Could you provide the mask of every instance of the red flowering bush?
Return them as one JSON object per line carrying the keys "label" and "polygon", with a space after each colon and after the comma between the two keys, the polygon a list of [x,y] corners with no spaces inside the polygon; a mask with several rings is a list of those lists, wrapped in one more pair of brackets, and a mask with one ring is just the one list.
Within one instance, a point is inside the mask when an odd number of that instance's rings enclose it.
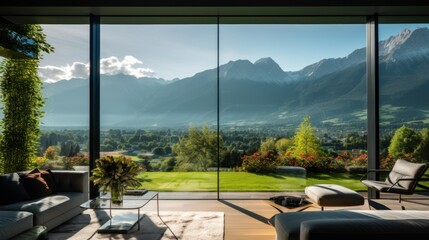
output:
{"label": "red flowering bush", "polygon": [[336,157],[336,160],[341,160],[346,161],[350,159],[351,158],[349,153],[345,151],[344,152]]}
{"label": "red flowering bush", "polygon": [[356,157],[354,157],[350,159],[350,164],[348,165],[358,166],[367,167],[368,161],[368,157],[366,153],[364,153]]}
{"label": "red flowering bush", "polygon": [[340,157],[339,159],[326,156],[321,156],[317,157],[314,155],[306,154],[308,155],[299,154],[299,156],[295,157],[290,154],[290,152],[288,152],[280,157],[280,165],[292,166],[303,167],[308,171],[319,172],[327,171],[331,172],[334,171],[336,172],[345,170],[344,162]]}
{"label": "red flowering bush", "polygon": [[[393,155],[392,154],[388,154],[386,157],[382,157],[380,161],[380,168],[385,169],[392,169],[395,163],[398,158],[393,157]],[[413,156],[412,154],[405,154],[399,159],[403,159],[412,162],[417,162],[417,161]]]}
{"label": "red flowering bush", "polygon": [[355,156],[355,155],[350,157],[346,162],[346,170],[350,173],[366,173],[367,171],[367,167],[368,157],[366,153],[362,153],[361,155]]}
{"label": "red flowering bush", "polygon": [[255,173],[268,173],[275,172],[276,166],[278,165],[277,162],[278,161],[276,156],[273,152],[269,151],[263,153],[259,152],[256,152],[252,155],[244,155],[242,158],[242,166],[243,170],[248,172]]}
{"label": "red flowering bush", "polygon": [[87,154],[77,153],[75,156],[71,157],[64,157],[63,160],[64,168],[67,169],[73,169],[73,166],[88,166],[89,164],[89,155]]}

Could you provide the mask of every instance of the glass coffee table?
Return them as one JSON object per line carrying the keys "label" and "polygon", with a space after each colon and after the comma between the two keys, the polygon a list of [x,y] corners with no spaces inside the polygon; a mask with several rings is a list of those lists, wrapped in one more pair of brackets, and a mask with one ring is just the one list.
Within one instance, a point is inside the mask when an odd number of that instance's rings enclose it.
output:
{"label": "glass coffee table", "polygon": [[[159,215],[159,197],[158,192],[152,191],[148,191],[143,195],[139,196],[129,195],[124,195],[123,202],[121,205],[115,204],[111,204],[110,197],[98,197],[94,199],[88,201],[80,205],[81,208],[98,210],[96,209],[108,209],[109,211],[110,220],[103,225],[98,229],[98,233],[127,233],[138,223],[138,230],[140,230],[140,220],[141,218],[140,209],[147,205],[150,201],[156,198],[157,212],[158,217]],[[112,217],[112,210],[133,210],[137,210],[137,213],[130,213],[120,214],[116,213]]]}

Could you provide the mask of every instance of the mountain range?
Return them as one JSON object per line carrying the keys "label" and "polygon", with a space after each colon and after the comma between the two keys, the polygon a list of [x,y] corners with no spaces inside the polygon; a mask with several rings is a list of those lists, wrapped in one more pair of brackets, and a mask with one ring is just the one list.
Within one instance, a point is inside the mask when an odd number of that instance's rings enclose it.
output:
{"label": "mountain range", "polygon": [[[323,59],[298,71],[285,71],[270,57],[263,58],[253,63],[247,60],[231,61],[219,67],[219,118],[222,125],[231,126],[245,126],[255,124],[281,125],[295,128],[305,115],[311,115],[311,121],[316,125],[339,127],[352,126],[365,129],[367,104],[366,87],[366,48],[360,48],[342,58]],[[200,124],[216,124],[218,111],[217,106],[217,80],[218,68],[200,72],[191,77],[173,81],[153,78],[137,78],[126,75],[101,75],[101,127],[164,127],[187,126],[191,123]],[[379,42],[380,90],[380,121],[385,126],[399,124],[398,122],[423,123],[429,113],[429,41],[429,28],[420,28],[412,31],[405,28],[400,34]],[[69,126],[88,125],[89,99],[88,79],[72,79],[44,84],[44,95],[46,97],[44,126]]]}

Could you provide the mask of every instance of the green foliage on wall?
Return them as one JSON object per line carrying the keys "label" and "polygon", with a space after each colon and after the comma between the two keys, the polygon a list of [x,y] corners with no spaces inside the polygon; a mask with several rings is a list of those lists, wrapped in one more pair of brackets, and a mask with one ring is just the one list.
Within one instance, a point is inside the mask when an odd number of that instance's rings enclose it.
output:
{"label": "green foliage on wall", "polygon": [[27,170],[32,158],[34,158],[37,151],[38,141],[40,134],[40,119],[43,115],[42,108],[44,104],[42,93],[42,83],[38,76],[38,65],[43,52],[50,53],[54,49],[45,41],[46,37],[39,25],[2,25],[0,29],[5,29],[9,27],[11,31],[17,32],[35,41],[36,45],[35,50],[35,59],[27,59],[23,58],[17,59],[10,58],[3,61],[0,67],[1,79],[0,85],[1,95],[1,100],[4,106],[3,111],[4,117],[0,125],[2,129],[2,133],[0,141],[0,155],[1,163],[0,167],[2,172],[11,172]]}

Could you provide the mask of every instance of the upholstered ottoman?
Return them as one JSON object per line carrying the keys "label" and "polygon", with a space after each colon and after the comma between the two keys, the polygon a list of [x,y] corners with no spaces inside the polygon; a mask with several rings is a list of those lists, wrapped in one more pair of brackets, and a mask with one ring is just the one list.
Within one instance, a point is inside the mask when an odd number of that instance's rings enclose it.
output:
{"label": "upholstered ottoman", "polygon": [[355,206],[364,204],[364,198],[356,192],[343,186],[338,185],[334,184],[319,184],[315,185],[309,186],[305,188],[305,193],[312,202],[320,206],[323,211],[325,206],[331,206],[335,207],[342,206]]}

